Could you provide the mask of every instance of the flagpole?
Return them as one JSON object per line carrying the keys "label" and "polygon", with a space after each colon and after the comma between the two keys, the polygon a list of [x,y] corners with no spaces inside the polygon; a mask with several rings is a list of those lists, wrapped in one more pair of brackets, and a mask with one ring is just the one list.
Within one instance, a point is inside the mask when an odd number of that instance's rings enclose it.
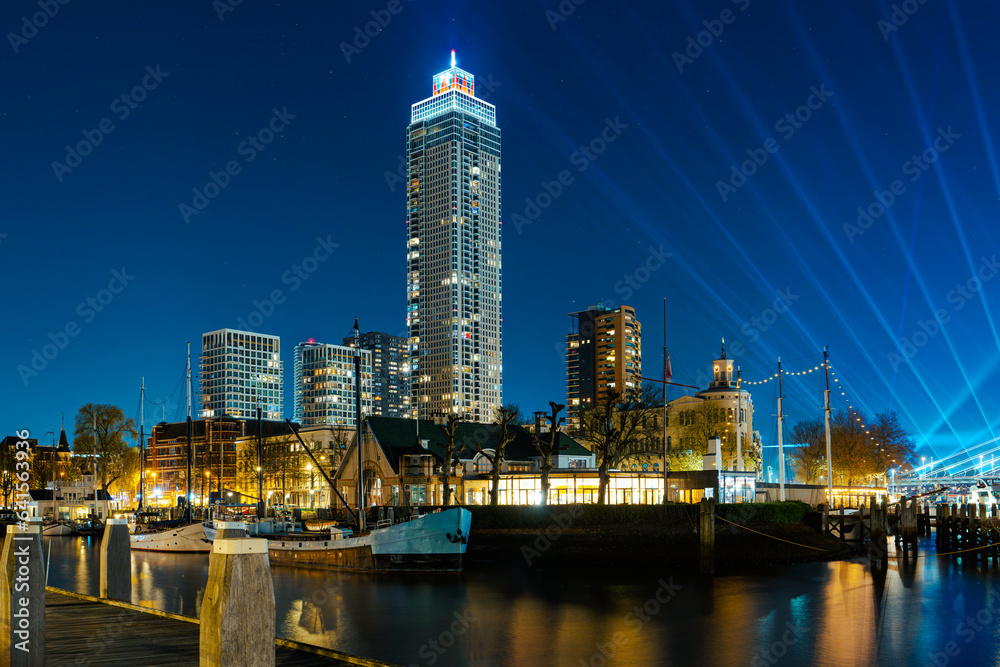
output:
{"label": "flagpole", "polygon": [[663,503],[666,504],[667,500],[669,460],[668,462],[667,417],[667,405],[666,394],[667,382],[671,379],[670,375],[669,354],[667,346],[666,323],[666,299],[664,296],[663,303],[663,327],[664,335],[663,358],[664,358],[663,365],[662,406],[663,436],[663,463],[662,467],[663,477]]}
{"label": "flagpole", "polygon": [[741,418],[742,412],[742,400],[741,371],[739,367],[737,369],[737,387],[738,407],[736,415],[736,425],[737,431],[736,436],[737,452],[736,471],[742,471],[743,467],[742,454],[742,422]]}

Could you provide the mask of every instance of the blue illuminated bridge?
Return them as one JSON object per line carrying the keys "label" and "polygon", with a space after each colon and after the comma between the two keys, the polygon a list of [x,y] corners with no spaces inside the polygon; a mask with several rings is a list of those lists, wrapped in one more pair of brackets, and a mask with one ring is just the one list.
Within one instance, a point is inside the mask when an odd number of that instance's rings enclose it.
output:
{"label": "blue illuminated bridge", "polygon": [[923,456],[920,465],[905,473],[898,473],[890,478],[890,493],[908,495],[927,493],[939,488],[947,489],[941,493],[953,498],[967,494],[969,488],[975,486],[982,479],[993,488],[994,495],[1000,495],[1000,436],[965,449],[949,456],[936,460],[928,460]]}

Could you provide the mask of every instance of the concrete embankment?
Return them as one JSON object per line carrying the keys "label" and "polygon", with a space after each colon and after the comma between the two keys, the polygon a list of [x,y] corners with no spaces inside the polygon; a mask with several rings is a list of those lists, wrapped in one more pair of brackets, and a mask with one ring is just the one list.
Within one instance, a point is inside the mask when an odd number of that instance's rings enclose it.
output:
{"label": "concrete embankment", "polygon": [[[507,568],[664,568],[693,572],[699,569],[699,544],[695,506],[560,506],[549,508],[477,508],[474,512],[472,529],[464,566],[469,569],[500,566]],[[810,509],[802,504],[774,503],[778,507],[759,506],[750,510],[733,505],[720,512],[720,516],[730,516],[730,521],[717,520],[716,526],[715,559],[717,573],[732,573],[756,567],[848,558],[858,555],[858,549],[837,538],[825,534],[804,522]]]}

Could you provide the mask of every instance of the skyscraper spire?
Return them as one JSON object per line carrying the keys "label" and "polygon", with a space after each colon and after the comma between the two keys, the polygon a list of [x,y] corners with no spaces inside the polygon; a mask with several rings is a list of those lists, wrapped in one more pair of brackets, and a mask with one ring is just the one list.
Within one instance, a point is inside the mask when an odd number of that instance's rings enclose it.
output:
{"label": "skyscraper spire", "polygon": [[456,65],[456,54],[455,49],[451,49],[451,62],[450,67],[455,69]]}

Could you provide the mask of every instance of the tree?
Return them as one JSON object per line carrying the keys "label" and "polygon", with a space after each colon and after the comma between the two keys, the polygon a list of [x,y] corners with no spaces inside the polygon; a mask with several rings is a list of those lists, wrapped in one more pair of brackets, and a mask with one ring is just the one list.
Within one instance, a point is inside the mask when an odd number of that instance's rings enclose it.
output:
{"label": "tree", "polygon": [[5,508],[9,508],[11,496],[13,495],[14,486],[17,481],[14,475],[16,467],[16,454],[14,446],[8,446],[4,447],[0,447],[0,495],[2,495]]}
{"label": "tree", "polygon": [[793,442],[804,446],[791,448],[789,456],[795,469],[802,472],[805,483],[810,484],[815,482],[823,473],[823,466],[825,459],[825,427],[823,423],[817,420],[799,421],[791,430],[791,438]]}
{"label": "tree", "polygon": [[453,460],[456,454],[455,433],[458,423],[464,420],[464,415],[456,413],[451,413],[435,419],[438,426],[444,434],[446,439],[441,473],[441,479],[443,486],[443,505],[447,507],[450,503],[451,488],[450,481]]}
{"label": "tree", "polygon": [[589,442],[598,460],[599,485],[598,504],[605,504],[606,494],[610,479],[609,471],[620,466],[626,458],[645,448],[649,435],[646,425],[646,414],[649,407],[642,402],[642,395],[637,391],[631,390],[624,395],[617,391],[608,392],[604,399],[588,410],[583,415],[581,431],[585,440]]}
{"label": "tree", "polygon": [[506,406],[497,407],[494,413],[493,424],[498,425],[499,430],[495,447],[492,451],[483,448],[481,443],[475,442],[474,446],[491,464],[491,490],[490,505],[499,506],[499,486],[502,463],[506,458],[506,447],[516,438],[516,433],[511,426],[520,424],[524,418],[517,403],[508,403]]}
{"label": "tree", "polygon": [[[84,455],[97,456],[87,468],[95,466],[100,479],[102,491],[108,493],[109,486],[126,474],[129,447],[126,443],[126,438],[136,439],[138,435],[134,422],[130,419],[126,419],[121,409],[116,406],[88,403],[80,408],[75,418],[73,450],[75,456]],[[94,441],[95,416],[97,441]]]}
{"label": "tree", "polygon": [[868,429],[877,446],[877,461],[880,470],[900,466],[909,461],[914,457],[915,442],[908,432],[900,425],[897,413],[892,410],[875,414]]}
{"label": "tree", "polygon": [[707,451],[708,440],[713,437],[719,437],[721,442],[720,461],[720,466],[731,467],[731,463],[735,462],[736,452],[736,423],[730,421],[726,408],[719,406],[715,400],[705,399],[702,403],[689,412],[683,435],[693,441],[692,452],[703,454]]}
{"label": "tree", "polygon": [[552,456],[557,454],[562,449],[559,445],[559,428],[565,422],[565,418],[558,418],[558,413],[565,409],[565,405],[549,401],[551,413],[547,418],[549,422],[548,438],[542,438],[536,426],[536,432],[532,434],[532,443],[541,456],[539,468],[541,475],[541,506],[547,505],[550,485],[549,480],[549,474],[552,468]]}
{"label": "tree", "polygon": [[831,446],[834,470],[842,480],[846,479],[848,486],[884,472],[884,468],[879,470],[880,456],[870,434],[865,431],[865,420],[861,414],[853,410],[839,410],[831,417]]}

